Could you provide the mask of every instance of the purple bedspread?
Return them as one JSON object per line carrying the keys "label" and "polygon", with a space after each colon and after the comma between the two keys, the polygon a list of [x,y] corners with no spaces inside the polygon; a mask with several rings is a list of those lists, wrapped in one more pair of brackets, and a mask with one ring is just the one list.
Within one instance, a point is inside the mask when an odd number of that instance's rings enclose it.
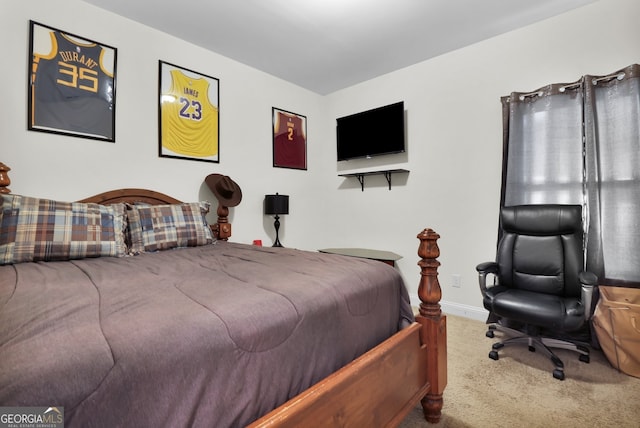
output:
{"label": "purple bedspread", "polygon": [[0,267],[0,406],[64,406],[66,427],[220,427],[243,426],[276,407],[376,345],[413,320],[408,295],[398,271],[380,262],[321,253],[220,242],[213,245],[121,258],[105,258],[60,262],[25,263]]}

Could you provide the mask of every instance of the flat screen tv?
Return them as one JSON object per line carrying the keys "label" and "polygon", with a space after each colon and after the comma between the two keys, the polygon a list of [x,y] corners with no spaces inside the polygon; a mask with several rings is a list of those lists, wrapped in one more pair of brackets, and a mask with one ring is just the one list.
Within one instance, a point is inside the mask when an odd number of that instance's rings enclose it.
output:
{"label": "flat screen tv", "polygon": [[340,161],[358,158],[367,158],[378,155],[405,152],[404,102],[399,102],[392,104],[343,117],[337,119],[337,160]]}

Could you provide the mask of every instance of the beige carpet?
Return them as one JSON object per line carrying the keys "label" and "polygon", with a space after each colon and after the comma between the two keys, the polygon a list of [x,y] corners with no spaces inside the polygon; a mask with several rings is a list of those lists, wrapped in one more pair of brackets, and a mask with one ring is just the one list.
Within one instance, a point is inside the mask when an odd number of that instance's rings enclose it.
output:
{"label": "beige carpet", "polygon": [[491,360],[488,356],[492,343],[497,340],[485,337],[485,323],[455,316],[447,316],[448,347],[448,384],[444,394],[443,418],[438,424],[429,424],[423,419],[421,408],[417,408],[401,423],[401,428],[429,427],[433,428],[494,427],[563,427],[627,427],[640,428],[640,379],[623,374],[612,367],[601,351],[592,351],[590,364],[580,362],[576,353],[560,350],[556,353],[564,361],[566,378],[563,382],[552,378],[553,364],[542,354],[528,351],[527,347],[514,345],[501,349],[499,361]]}

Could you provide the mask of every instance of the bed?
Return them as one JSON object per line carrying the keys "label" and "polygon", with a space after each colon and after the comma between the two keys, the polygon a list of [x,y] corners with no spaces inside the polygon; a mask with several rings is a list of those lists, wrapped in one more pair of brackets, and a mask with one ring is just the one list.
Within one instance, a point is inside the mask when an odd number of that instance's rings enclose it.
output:
{"label": "bed", "polygon": [[[123,230],[123,238],[63,251],[68,256],[44,257],[53,253],[50,246],[32,251],[31,261],[13,246],[13,258],[0,266],[0,406],[57,406],[64,409],[65,426],[241,426],[266,427],[333,426],[396,426],[421,401],[427,422],[440,421],[446,377],[446,319],[439,308],[441,293],[437,275],[438,234],[428,228],[418,234],[420,312],[414,317],[403,280],[395,269],[377,261],[292,249],[254,246],[227,241],[201,231],[177,246],[162,247],[159,237],[139,240],[137,222],[144,223],[145,213],[183,216],[187,207],[195,222],[203,221],[208,208],[201,203],[185,203],[162,193],[141,189],[120,189],[96,195],[71,204],[39,200],[37,206],[99,210],[103,230]],[[14,224],[7,220],[28,205],[29,198],[9,193],[8,167],[0,163],[0,194],[3,198],[4,219],[0,217],[0,257]],[[215,232],[228,223],[223,210],[218,209],[218,223],[210,226]],[[104,221],[122,215],[124,223]]]}

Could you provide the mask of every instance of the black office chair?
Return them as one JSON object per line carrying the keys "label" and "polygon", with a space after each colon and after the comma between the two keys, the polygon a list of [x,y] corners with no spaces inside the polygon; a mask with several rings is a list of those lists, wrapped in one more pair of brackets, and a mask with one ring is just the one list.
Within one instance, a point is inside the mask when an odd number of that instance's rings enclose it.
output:
{"label": "black office chair", "polygon": [[[578,352],[580,361],[589,363],[589,349],[587,343],[564,339],[572,332],[584,329],[592,314],[591,297],[598,278],[592,273],[583,271],[583,243],[582,210],[580,205],[522,205],[502,208],[500,214],[501,237],[499,241],[495,262],[485,262],[477,266],[484,307],[499,321],[490,325],[486,335],[493,338],[496,330],[504,332],[509,338],[493,344],[489,357],[495,360],[499,359],[498,350],[507,345],[518,343],[528,344],[530,351],[539,350],[548,356],[555,365],[553,373],[554,378],[564,380],[564,363],[553,352],[550,348],[562,348]],[[494,279],[492,286],[488,286],[487,277],[491,273]]]}

